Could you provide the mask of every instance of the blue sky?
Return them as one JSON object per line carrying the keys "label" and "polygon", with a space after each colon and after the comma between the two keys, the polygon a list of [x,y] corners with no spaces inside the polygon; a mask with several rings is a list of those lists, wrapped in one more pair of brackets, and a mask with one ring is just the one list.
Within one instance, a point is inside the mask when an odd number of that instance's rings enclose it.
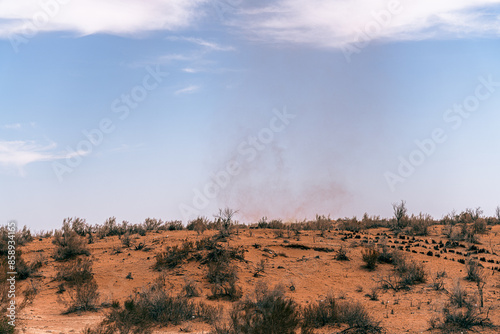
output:
{"label": "blue sky", "polygon": [[112,216],[135,223],[150,217],[189,220],[201,214],[210,217],[226,205],[239,211],[237,219],[250,223],[262,217],[290,219],[313,218],[316,213],[338,217],[368,214],[390,216],[393,202],[406,199],[410,213],[427,212],[438,218],[452,210],[481,206],[489,216],[500,203],[499,146],[500,102],[500,1],[382,1],[290,0],[245,2],[240,0],[181,0],[123,1],[72,0],[20,1],[9,0],[0,2],[0,222],[14,219],[37,230],[58,228],[65,217],[81,216],[94,225]]}

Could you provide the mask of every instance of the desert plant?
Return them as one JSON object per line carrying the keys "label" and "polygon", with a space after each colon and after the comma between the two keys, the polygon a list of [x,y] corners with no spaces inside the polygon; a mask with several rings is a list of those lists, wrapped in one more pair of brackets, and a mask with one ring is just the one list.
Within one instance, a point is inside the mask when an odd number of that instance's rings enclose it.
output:
{"label": "desert plant", "polygon": [[350,260],[348,256],[347,255],[347,251],[344,247],[343,245],[338,249],[340,250],[337,250],[335,255],[335,259],[341,261],[348,261]]}
{"label": "desert plant", "polygon": [[365,308],[359,303],[348,301],[338,301],[333,297],[330,294],[326,299],[314,304],[307,306],[303,311],[303,321],[301,327],[303,333],[312,333],[311,328],[320,328],[328,325],[347,324],[351,330],[352,329],[359,333],[379,333],[382,329],[379,324],[371,318]]}
{"label": "desert plant", "polygon": [[56,275],[56,280],[61,281],[67,282],[69,286],[80,285],[92,279],[93,278],[92,267],[92,263],[89,259],[83,258],[79,258],[77,259],[59,266],[58,271]]}
{"label": "desert plant", "polygon": [[186,297],[196,297],[200,296],[201,292],[201,289],[195,281],[190,279],[186,279],[183,288],[184,293]]}
{"label": "desert plant", "polygon": [[406,202],[402,200],[400,203],[394,203],[392,204],[393,208],[394,216],[396,220],[396,224],[395,228],[399,230],[401,230],[407,226],[407,213]]}
{"label": "desert plant", "polygon": [[222,237],[226,237],[230,235],[232,224],[233,226],[233,218],[237,211],[229,208],[224,208],[226,209],[219,209],[219,213],[215,216],[217,224],[220,228],[219,230],[220,234]]}
{"label": "desert plant", "polygon": [[64,312],[67,314],[79,311],[96,311],[99,297],[98,288],[96,281],[93,278],[88,281],[82,284],[76,285],[74,290],[70,292],[71,304],[69,308]]}
{"label": "desert plant", "polygon": [[194,220],[193,220],[188,223],[186,228],[189,230],[193,230],[197,232],[198,235],[203,234],[206,229],[207,231],[209,223],[209,220],[205,217],[199,217]]}
{"label": "desert plant", "polygon": [[126,232],[121,238],[121,242],[123,246],[123,247],[128,248],[132,245],[132,240],[130,236],[129,232]]}
{"label": "desert plant", "polygon": [[55,251],[53,256],[58,261],[71,259],[79,255],[90,255],[84,238],[78,235],[70,226],[68,222],[64,222],[61,230],[57,230],[54,234],[54,238],[52,242],[56,245]]}
{"label": "desert plant", "polygon": [[370,270],[374,270],[376,268],[379,255],[378,251],[373,248],[366,248],[361,251],[363,261],[365,262],[365,267]]}
{"label": "desert plant", "polygon": [[480,282],[482,278],[482,271],[483,271],[478,262],[473,259],[469,259],[466,263],[466,269],[467,275],[464,279],[474,282]]}
{"label": "desert plant", "polygon": [[285,297],[283,287],[277,286],[271,290],[264,283],[256,287],[253,297],[247,299],[236,304],[230,313],[232,333],[253,334],[261,333],[272,334],[294,334],[300,323],[300,314],[298,305],[292,300]]}

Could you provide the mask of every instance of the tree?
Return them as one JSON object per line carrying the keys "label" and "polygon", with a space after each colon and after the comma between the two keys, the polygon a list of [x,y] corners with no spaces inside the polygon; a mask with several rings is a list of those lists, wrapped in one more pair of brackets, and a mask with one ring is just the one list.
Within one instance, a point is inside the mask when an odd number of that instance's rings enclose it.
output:
{"label": "tree", "polygon": [[402,200],[401,199],[401,203],[394,203],[392,204],[395,218],[396,220],[396,226],[399,230],[405,227],[406,217],[407,219],[407,213],[406,202]]}

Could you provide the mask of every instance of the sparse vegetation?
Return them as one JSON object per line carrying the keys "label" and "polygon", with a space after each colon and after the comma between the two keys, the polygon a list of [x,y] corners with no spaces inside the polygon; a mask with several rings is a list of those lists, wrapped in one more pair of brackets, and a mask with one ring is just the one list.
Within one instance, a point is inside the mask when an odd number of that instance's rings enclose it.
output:
{"label": "sparse vegetation", "polygon": [[366,248],[362,250],[362,258],[365,263],[365,267],[370,270],[374,270],[376,268],[378,259],[379,258],[379,254],[377,250],[373,248]]}
{"label": "sparse vegetation", "polygon": [[77,234],[70,226],[68,221],[65,221],[61,230],[57,230],[54,234],[53,243],[56,247],[54,254],[54,258],[59,261],[66,260],[73,258],[79,255],[90,255],[85,239]]}

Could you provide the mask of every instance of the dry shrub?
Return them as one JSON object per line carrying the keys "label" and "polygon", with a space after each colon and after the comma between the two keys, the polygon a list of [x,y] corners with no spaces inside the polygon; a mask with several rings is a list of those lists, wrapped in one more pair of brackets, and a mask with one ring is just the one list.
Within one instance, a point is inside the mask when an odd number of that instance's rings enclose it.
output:
{"label": "dry shrub", "polygon": [[198,285],[194,280],[186,279],[183,287],[183,291],[186,297],[190,298],[191,297],[199,297],[201,294],[201,289]]}
{"label": "dry shrub", "polygon": [[212,284],[211,289],[212,294],[211,298],[229,297],[232,301],[240,298],[242,294],[241,289],[237,284],[238,278],[237,271],[237,267],[226,262],[222,261],[213,262],[208,265],[208,271],[207,275],[208,281]]}
{"label": "dry shrub", "polygon": [[182,263],[189,257],[191,253],[195,250],[192,242],[185,241],[181,246],[182,247],[177,246],[167,247],[165,251],[160,253],[156,255],[156,263],[154,267],[156,270],[160,270],[164,268],[168,268],[171,269],[176,267]]}
{"label": "dry shrub", "polygon": [[306,307],[303,312],[304,318],[302,325],[302,332],[312,333],[311,328],[320,328],[329,325],[347,324],[349,328],[354,330],[359,333],[378,333],[382,330],[378,323],[371,318],[365,308],[360,303],[348,301],[342,301],[340,302],[330,295],[324,300],[312,305]]}
{"label": "dry shrub", "polygon": [[298,327],[300,322],[300,313],[298,305],[291,299],[285,297],[283,287],[278,286],[271,290],[265,284],[257,285],[254,296],[238,303],[234,306],[230,314],[231,322],[231,330],[227,330],[227,333],[233,333],[252,334],[256,333],[277,334],[293,334]]}
{"label": "dry shrub", "polygon": [[66,260],[73,258],[79,255],[91,255],[87,248],[86,240],[82,237],[77,234],[72,228],[71,230],[69,223],[65,222],[61,230],[57,230],[54,234],[54,238],[52,242],[57,246],[54,253],[54,258],[59,261]]}
{"label": "dry shrub", "polygon": [[70,292],[71,304],[69,308],[64,312],[67,314],[75,312],[86,311],[96,311],[99,299],[98,286],[95,280],[93,278],[81,284],[76,285],[75,289]]}
{"label": "dry shrub", "polygon": [[213,324],[221,315],[222,309],[202,303],[195,303],[183,296],[172,296],[166,290],[163,280],[158,280],[157,282],[144,288],[132,297],[125,301],[123,307],[116,306],[98,328],[95,332],[90,331],[89,333],[150,333],[152,327],[159,325],[166,326],[173,324],[177,325],[183,321],[196,319]]}
{"label": "dry shrub", "polygon": [[345,246],[341,246],[339,250],[337,250],[335,255],[335,259],[341,261],[348,261],[350,260],[347,254],[347,250],[343,247]]}
{"label": "dry shrub", "polygon": [[65,281],[71,286],[79,285],[85,283],[93,278],[92,267],[92,263],[89,259],[83,258],[79,258],[75,260],[64,264],[59,267],[56,276],[56,280],[61,281]]}
{"label": "dry shrub", "polygon": [[374,270],[376,268],[378,259],[379,257],[379,252],[373,248],[366,248],[361,251],[362,255],[362,258],[365,263],[365,267],[370,270]]}

